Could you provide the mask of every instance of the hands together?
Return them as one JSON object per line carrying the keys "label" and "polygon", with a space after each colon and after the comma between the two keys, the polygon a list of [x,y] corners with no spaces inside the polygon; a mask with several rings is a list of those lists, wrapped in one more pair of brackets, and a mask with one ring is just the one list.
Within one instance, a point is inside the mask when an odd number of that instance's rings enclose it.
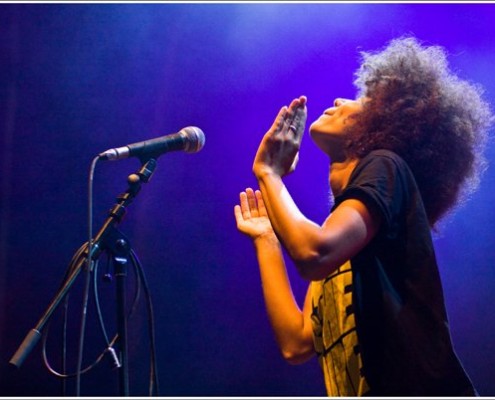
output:
{"label": "hands together", "polygon": [[298,160],[298,153],[305,127],[307,116],[307,111],[306,104],[307,100],[305,95],[293,100],[289,106],[282,107],[271,127],[262,139],[255,158],[253,166],[253,172],[257,178],[267,173],[274,173],[283,177],[294,170]]}
{"label": "hands together", "polygon": [[[267,173],[274,173],[280,176],[286,175],[294,170],[297,163],[299,150],[307,118],[306,97],[302,96],[293,100],[288,107],[282,107],[275,119],[271,127],[263,137],[254,160],[253,171],[257,178]],[[255,240],[267,235],[278,241],[271,225],[263,199],[260,191],[249,188],[240,193],[240,205],[236,205],[234,209],[237,227],[240,231]]]}

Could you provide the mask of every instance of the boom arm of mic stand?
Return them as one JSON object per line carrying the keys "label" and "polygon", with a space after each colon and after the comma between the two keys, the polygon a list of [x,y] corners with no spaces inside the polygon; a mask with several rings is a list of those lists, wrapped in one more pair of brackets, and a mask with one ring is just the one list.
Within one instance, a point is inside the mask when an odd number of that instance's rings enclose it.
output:
{"label": "boom arm of mic stand", "polygon": [[[158,162],[152,158],[144,162],[137,174],[129,174],[128,181],[129,186],[128,190],[117,198],[118,201],[110,211],[109,216],[92,242],[91,259],[94,260],[98,259],[103,249],[101,245],[103,239],[114,225],[120,222],[125,214],[126,208],[132,201],[139,191],[142,183],[146,183],[150,180]],[[17,350],[10,360],[9,363],[19,368],[36,345],[41,337],[42,330],[49,319],[58,306],[65,297],[83,267],[86,263],[85,259],[88,255],[86,250],[85,257],[81,257],[76,266],[57,293],[44,313],[34,328],[30,330]]]}

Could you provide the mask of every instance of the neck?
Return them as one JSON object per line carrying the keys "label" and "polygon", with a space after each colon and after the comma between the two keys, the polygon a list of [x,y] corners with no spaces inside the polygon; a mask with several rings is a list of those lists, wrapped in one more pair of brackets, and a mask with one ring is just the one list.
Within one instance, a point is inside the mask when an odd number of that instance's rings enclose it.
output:
{"label": "neck", "polygon": [[329,177],[330,185],[333,195],[336,196],[340,194],[346,187],[349,181],[350,176],[353,171],[359,160],[357,159],[346,159],[341,162],[332,162],[330,165],[330,172]]}

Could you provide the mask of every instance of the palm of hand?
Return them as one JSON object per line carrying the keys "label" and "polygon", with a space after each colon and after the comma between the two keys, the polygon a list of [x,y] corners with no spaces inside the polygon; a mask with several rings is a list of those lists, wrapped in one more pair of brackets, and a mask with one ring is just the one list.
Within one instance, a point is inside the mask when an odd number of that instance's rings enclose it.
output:
{"label": "palm of hand", "polygon": [[272,227],[268,217],[264,216],[252,216],[247,219],[242,220],[240,223],[238,221],[238,229],[242,232],[253,238],[253,239],[264,235],[264,234],[272,232]]}
{"label": "palm of hand", "polygon": [[250,187],[244,192],[240,192],[240,205],[236,205],[234,210],[236,219],[237,227],[240,231],[253,239],[255,239],[264,235],[273,233],[273,229],[267,214],[260,191],[254,192]]}

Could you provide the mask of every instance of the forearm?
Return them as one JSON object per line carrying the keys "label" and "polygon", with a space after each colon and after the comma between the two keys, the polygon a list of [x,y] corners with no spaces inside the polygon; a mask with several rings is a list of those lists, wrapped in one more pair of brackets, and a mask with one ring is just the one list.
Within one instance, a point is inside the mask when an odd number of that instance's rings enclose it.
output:
{"label": "forearm", "polygon": [[323,235],[321,227],[304,216],[294,202],[283,182],[280,176],[270,173],[266,173],[257,176],[259,184],[272,225],[274,229],[292,258],[298,267],[318,262],[319,257],[325,250],[325,239]]}
{"label": "forearm", "polygon": [[285,265],[281,248],[276,236],[272,234],[257,238],[254,242],[259,265],[264,298],[268,316],[280,349],[285,359],[291,363],[300,363],[311,357],[314,351],[312,340],[311,327],[306,325],[303,311],[299,307],[294,297]]}
{"label": "forearm", "polygon": [[348,199],[342,202],[327,218],[321,227],[308,219],[300,212],[287,190],[280,177],[275,174],[267,173],[262,175],[257,175],[267,212],[274,230],[289,253],[302,277],[309,280],[319,280],[323,279],[364,248],[377,233],[381,223],[380,214],[376,211],[371,213],[366,205],[358,199]]}

